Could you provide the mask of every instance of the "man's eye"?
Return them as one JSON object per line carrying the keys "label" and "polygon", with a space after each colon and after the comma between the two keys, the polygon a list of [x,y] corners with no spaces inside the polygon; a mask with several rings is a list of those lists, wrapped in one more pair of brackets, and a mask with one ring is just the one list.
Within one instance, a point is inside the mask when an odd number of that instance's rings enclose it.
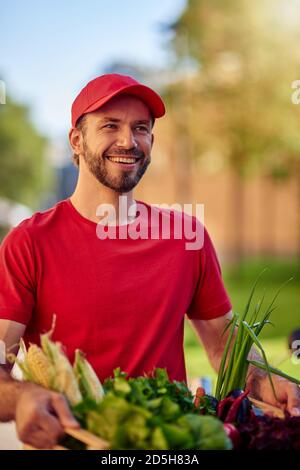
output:
{"label": "man's eye", "polygon": [[102,127],[106,128],[116,128],[116,125],[114,124],[106,124],[106,125]]}
{"label": "man's eye", "polygon": [[148,128],[145,126],[138,126],[135,128],[144,132],[148,132]]}

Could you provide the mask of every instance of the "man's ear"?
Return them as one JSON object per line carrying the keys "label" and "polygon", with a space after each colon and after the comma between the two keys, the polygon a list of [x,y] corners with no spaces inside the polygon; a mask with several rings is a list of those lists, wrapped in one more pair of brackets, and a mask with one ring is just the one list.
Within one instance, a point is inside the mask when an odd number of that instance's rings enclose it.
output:
{"label": "man's ear", "polygon": [[154,142],[154,135],[152,132],[151,137],[151,150]]}
{"label": "man's ear", "polygon": [[69,141],[74,154],[79,155],[83,153],[83,138],[82,131],[79,129],[75,128],[71,128],[69,132]]}

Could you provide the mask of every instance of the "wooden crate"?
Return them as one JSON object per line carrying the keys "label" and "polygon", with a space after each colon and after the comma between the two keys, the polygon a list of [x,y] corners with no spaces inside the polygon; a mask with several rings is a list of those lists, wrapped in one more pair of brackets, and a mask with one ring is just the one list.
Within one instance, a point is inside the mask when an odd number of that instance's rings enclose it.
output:
{"label": "wooden crate", "polygon": [[285,413],[283,412],[285,411],[280,408],[263,402],[258,400],[251,397],[248,397],[252,404],[264,412],[264,413],[272,415],[273,417],[277,417],[283,419],[285,418]]}
{"label": "wooden crate", "polygon": [[[106,441],[84,429],[77,429],[65,428],[65,434],[74,438],[87,446],[87,450],[107,450],[110,444]],[[50,449],[42,449],[45,450],[70,450],[60,445],[57,445]],[[27,444],[23,444],[23,450],[41,450]]]}

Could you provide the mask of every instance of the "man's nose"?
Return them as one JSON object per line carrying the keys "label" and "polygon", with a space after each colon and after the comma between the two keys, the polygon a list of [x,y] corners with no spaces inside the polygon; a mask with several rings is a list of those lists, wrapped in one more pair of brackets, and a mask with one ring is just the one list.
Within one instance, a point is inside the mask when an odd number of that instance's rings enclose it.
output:
{"label": "man's nose", "polygon": [[129,149],[136,147],[137,145],[134,134],[130,128],[123,128],[123,129],[119,131],[117,141],[116,143],[118,147]]}

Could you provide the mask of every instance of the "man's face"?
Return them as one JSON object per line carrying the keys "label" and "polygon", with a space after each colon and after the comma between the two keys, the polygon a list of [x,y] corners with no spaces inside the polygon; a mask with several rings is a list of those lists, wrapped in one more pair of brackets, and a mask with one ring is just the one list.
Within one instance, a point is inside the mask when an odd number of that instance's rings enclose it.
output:
{"label": "man's face", "polygon": [[150,110],[142,101],[135,97],[127,95],[120,95],[112,99],[98,110],[92,113],[87,114],[83,134],[83,156],[87,167],[100,183],[120,193],[124,193],[133,189],[143,176],[151,160],[150,152],[152,147],[153,137],[151,132],[152,124]]}

